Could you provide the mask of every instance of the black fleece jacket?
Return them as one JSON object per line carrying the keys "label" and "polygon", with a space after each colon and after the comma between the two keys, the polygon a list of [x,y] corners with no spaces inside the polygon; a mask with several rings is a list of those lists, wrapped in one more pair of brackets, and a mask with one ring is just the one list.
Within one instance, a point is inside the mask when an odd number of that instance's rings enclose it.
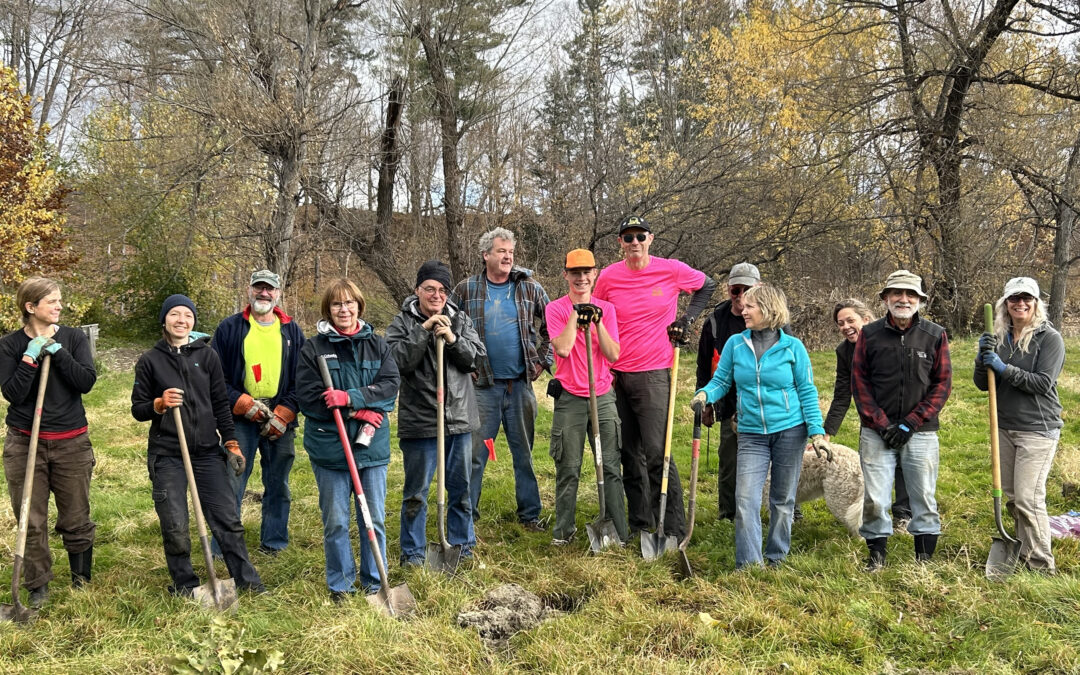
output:
{"label": "black fleece jacket", "polygon": [[[80,329],[60,325],[53,339],[64,347],[51,356],[50,374],[43,405],[41,430],[52,432],[72,431],[88,425],[81,396],[90,392],[96,381],[96,373],[88,340]],[[6,419],[8,426],[25,431],[31,430],[39,381],[40,367],[22,362],[22,355],[31,340],[22,328],[0,338],[0,391],[9,403]]]}

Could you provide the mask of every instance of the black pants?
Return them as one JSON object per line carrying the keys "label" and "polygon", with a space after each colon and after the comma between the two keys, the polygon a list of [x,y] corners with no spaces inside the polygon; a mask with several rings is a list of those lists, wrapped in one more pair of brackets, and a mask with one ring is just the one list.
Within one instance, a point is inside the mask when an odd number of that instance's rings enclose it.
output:
{"label": "black pants", "polygon": [[[221,452],[191,454],[192,467],[202,507],[208,527],[221,548],[225,563],[238,588],[260,588],[262,583],[248,556],[243,527],[236,509],[235,498],[227,473],[228,467]],[[160,523],[167,564],[175,592],[197,587],[201,582],[192,567],[186,476],[181,456],[149,454],[148,469],[153,488],[153,498]]]}
{"label": "black pants", "polygon": [[[621,451],[624,487],[627,499],[629,529],[634,530],[653,530],[658,523],[670,380],[670,369],[639,372],[615,372],[616,405],[621,423],[622,439]],[[665,533],[681,539],[685,532],[685,515],[680,478],[675,463],[671,458],[668,482],[668,498],[664,525]]]}
{"label": "black pants", "polygon": [[718,457],[718,518],[734,521],[736,509],[735,496],[737,468],[738,440],[732,416],[718,422],[720,429],[720,441],[717,449]]}
{"label": "black pants", "polygon": [[909,496],[908,496],[901,466],[898,461],[895,471],[894,478],[894,501],[892,505],[892,514],[895,519],[910,519],[912,515]]}

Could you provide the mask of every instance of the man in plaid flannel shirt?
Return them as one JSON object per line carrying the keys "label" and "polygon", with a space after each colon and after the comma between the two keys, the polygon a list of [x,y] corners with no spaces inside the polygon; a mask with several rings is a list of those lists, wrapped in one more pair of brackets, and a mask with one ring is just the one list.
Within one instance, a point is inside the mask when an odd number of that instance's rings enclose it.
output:
{"label": "man in plaid flannel shirt", "polygon": [[470,483],[474,525],[479,519],[479,500],[488,453],[483,440],[495,438],[502,424],[513,461],[518,520],[530,531],[543,531],[544,523],[540,520],[541,502],[532,460],[537,403],[531,383],[553,362],[544,311],[550,300],[541,285],[531,277],[531,271],[514,265],[515,238],[513,233],[503,228],[496,228],[479,237],[479,250],[484,262],[484,271],[459,282],[453,292],[452,301],[470,317],[487,351],[474,375],[481,426],[473,435],[473,456]]}

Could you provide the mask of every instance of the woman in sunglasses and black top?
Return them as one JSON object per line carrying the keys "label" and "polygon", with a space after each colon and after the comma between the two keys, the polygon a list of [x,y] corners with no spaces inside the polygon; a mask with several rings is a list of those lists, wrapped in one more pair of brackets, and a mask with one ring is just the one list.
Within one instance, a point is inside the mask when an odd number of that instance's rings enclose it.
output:
{"label": "woman in sunglasses and black top", "polygon": [[1027,276],[1010,279],[995,306],[994,333],[982,333],[974,373],[974,383],[981,390],[988,390],[988,368],[996,374],[1002,488],[1008,500],[1007,507],[1015,520],[1017,536],[1021,543],[1020,558],[1030,570],[1046,574],[1056,574],[1046,503],[1046,480],[1054,458],[1063,424],[1056,382],[1064,364],[1065,352],[1063,339],[1047,319],[1037,282]]}

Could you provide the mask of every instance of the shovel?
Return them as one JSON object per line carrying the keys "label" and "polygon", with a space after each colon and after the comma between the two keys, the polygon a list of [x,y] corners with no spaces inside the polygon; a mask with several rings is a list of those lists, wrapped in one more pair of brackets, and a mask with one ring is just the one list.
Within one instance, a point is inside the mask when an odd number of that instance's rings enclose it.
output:
{"label": "shovel", "polygon": [[[379,592],[365,596],[369,603],[391,617],[408,615],[415,611],[416,602],[407,585],[403,584],[395,587],[390,586],[388,576],[369,509],[357,469],[340,409],[334,407],[332,411],[352,481],[356,500],[364,521],[370,547],[379,573],[381,586]],[[324,385],[330,390],[333,386],[332,380],[327,363],[327,359],[337,359],[337,354],[325,354],[319,356],[318,365]]]}
{"label": "shovel", "polygon": [[679,346],[675,345],[672,365],[667,422],[659,511],[659,520],[656,532],[652,533],[642,532],[640,540],[642,555],[645,560],[654,560],[669,551],[678,550],[678,543],[675,537],[664,535],[664,525],[666,512],[669,472],[671,461],[671,440],[672,434],[679,360]]}
{"label": "shovel", "polygon": [[622,543],[612,520],[606,518],[606,508],[600,432],[595,388],[594,365],[590,324],[585,327],[585,338],[589,387],[589,409],[593,435],[593,446],[596,477],[598,491],[599,511],[597,518],[594,522],[585,524],[589,539],[591,553],[598,553],[605,548]]}
{"label": "shovel", "polygon": [[37,618],[37,610],[21,604],[19,593],[19,583],[22,573],[27,535],[31,500],[36,463],[36,458],[43,408],[43,404],[50,368],[51,356],[46,353],[42,360],[26,465],[12,574],[12,592],[13,604],[3,604],[0,608],[0,621],[30,622]]}
{"label": "shovel", "polygon": [[438,520],[437,524],[439,541],[428,543],[425,560],[425,564],[430,569],[452,575],[459,565],[461,554],[461,546],[451,546],[446,539],[445,455],[445,387],[444,364],[444,340],[440,337],[436,337],[437,385],[437,510]]}
{"label": "shovel", "polygon": [[689,508],[689,521],[686,535],[679,545],[679,577],[685,579],[695,576],[686,553],[686,550],[694,528],[696,508],[696,494],[701,432],[701,412],[694,411],[694,419],[692,449],[692,461],[690,479]]}
{"label": "shovel", "polygon": [[215,572],[210,545],[203,513],[194,476],[181,414],[181,409],[178,405],[172,409],[187,481],[207,570],[209,582],[193,589],[193,597],[204,607],[217,610],[235,612],[238,604],[235,583],[232,579],[218,580]]}
{"label": "shovel", "polygon": [[[1021,544],[1006,532],[1003,524],[1001,503],[1003,494],[1001,482],[996,385],[996,375],[993,370],[988,368],[989,419],[991,452],[991,465],[995,519],[998,532],[1001,536],[993,539],[985,570],[986,578],[992,581],[1002,581],[1008,576],[1014,573],[1018,563]],[[993,332],[993,310],[991,304],[987,303],[984,310],[987,332]]]}

